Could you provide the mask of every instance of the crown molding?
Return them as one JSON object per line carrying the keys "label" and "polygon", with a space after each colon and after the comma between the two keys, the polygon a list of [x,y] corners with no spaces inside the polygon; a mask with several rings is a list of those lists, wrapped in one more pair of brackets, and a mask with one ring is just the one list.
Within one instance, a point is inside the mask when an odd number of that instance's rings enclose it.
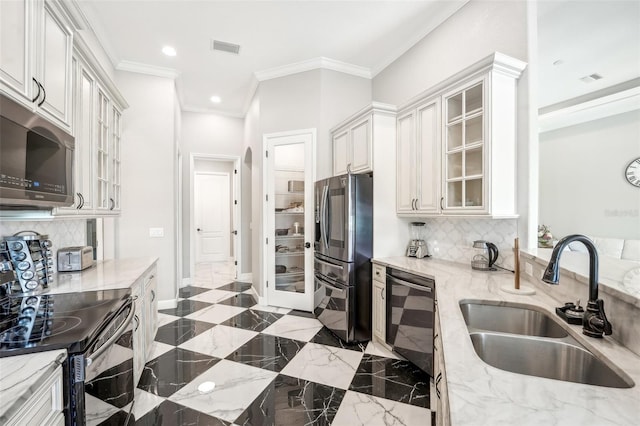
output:
{"label": "crown molding", "polygon": [[233,118],[244,119],[246,113],[240,113],[228,112],[220,110],[207,108],[203,108],[187,106],[183,106],[181,109],[182,113],[186,112],[208,114],[213,114],[226,117]]}
{"label": "crown molding", "polygon": [[612,116],[632,111],[640,110],[640,86],[595,99],[545,113],[538,116],[539,131],[542,133],[587,122]]}
{"label": "crown molding", "polygon": [[252,75],[251,79],[250,86],[245,97],[245,101],[242,110],[243,118],[247,114],[259,85],[259,82],[255,76],[256,75]]}
{"label": "crown molding", "polygon": [[355,65],[324,57],[319,57],[303,61],[255,72],[254,75],[258,82],[287,76],[316,69],[326,69],[340,72],[368,79],[372,78],[371,69]]}
{"label": "crown molding", "polygon": [[159,77],[174,79],[175,80],[180,74],[177,70],[163,67],[159,67],[141,63],[130,61],[123,60],[118,63],[116,67],[117,70],[137,73]]}

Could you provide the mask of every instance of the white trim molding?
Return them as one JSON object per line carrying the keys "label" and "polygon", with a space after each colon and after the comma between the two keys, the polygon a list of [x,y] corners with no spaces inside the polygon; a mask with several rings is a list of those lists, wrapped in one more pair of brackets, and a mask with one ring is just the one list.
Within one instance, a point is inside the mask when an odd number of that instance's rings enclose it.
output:
{"label": "white trim molding", "polygon": [[167,300],[159,300],[158,303],[158,310],[169,309],[176,309],[178,300],[176,299],[169,299]]}
{"label": "white trim molding", "polygon": [[173,79],[175,80],[180,74],[177,70],[169,68],[155,66],[126,60],[122,60],[117,64],[116,69],[121,71],[125,71],[160,77]]}
{"label": "white trim molding", "polygon": [[539,128],[540,132],[546,132],[599,119],[640,109],[640,87],[635,87],[630,89],[622,91],[585,102],[548,112],[539,115]]}
{"label": "white trim molding", "polygon": [[260,71],[254,73],[255,77],[259,82],[317,69],[326,69],[340,72],[364,78],[371,79],[372,75],[370,68],[355,65],[324,57],[319,57],[308,60],[272,68]]}
{"label": "white trim molding", "polygon": [[236,281],[250,283],[252,283],[253,278],[252,273],[244,273],[242,274],[238,274]]}

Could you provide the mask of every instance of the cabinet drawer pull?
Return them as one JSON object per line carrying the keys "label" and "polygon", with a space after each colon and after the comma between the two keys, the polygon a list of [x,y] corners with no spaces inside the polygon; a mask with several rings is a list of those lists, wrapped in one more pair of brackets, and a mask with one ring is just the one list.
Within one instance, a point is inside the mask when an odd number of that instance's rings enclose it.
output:
{"label": "cabinet drawer pull", "polygon": [[37,106],[40,107],[45,102],[46,98],[46,91],[44,87],[38,81],[38,85],[42,88],[43,93],[43,97],[41,101],[39,102]]}
{"label": "cabinet drawer pull", "polygon": [[442,210],[444,210],[443,201],[444,201],[444,197],[441,197],[440,204],[441,211]]}
{"label": "cabinet drawer pull", "polygon": [[384,300],[385,300],[385,293],[384,295],[385,291],[384,290],[386,289],[382,288],[380,289],[381,293],[381,299]]}
{"label": "cabinet drawer pull", "polygon": [[151,302],[153,302],[154,301],[156,296],[155,291],[151,290],[151,297],[152,295]]}
{"label": "cabinet drawer pull", "polygon": [[33,82],[35,82],[38,88],[38,91],[36,95],[32,100],[32,101],[34,104],[39,97],[41,92],[41,87],[42,87],[35,78],[32,78]]}
{"label": "cabinet drawer pull", "polygon": [[139,317],[136,315],[135,314],[134,319],[136,323],[134,330],[135,331],[137,331],[139,327],[140,323]]}

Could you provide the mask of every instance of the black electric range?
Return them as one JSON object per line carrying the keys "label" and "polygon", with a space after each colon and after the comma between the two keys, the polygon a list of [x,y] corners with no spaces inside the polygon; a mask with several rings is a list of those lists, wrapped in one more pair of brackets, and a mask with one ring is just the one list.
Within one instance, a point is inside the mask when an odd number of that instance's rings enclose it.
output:
{"label": "black electric range", "polygon": [[59,349],[66,349],[70,354],[84,352],[87,348],[108,324],[130,297],[130,289],[117,289],[113,290],[91,291],[73,293],[6,296],[0,299],[0,357]]}

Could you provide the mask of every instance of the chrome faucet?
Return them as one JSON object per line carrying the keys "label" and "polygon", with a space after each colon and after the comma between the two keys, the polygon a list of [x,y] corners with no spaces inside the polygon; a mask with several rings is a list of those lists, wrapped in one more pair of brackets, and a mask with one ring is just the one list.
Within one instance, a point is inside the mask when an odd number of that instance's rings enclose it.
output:
{"label": "chrome faucet", "polygon": [[598,298],[598,256],[596,248],[592,241],[584,235],[574,234],[563,238],[558,242],[554,248],[548,265],[543,275],[542,279],[545,283],[558,285],[559,281],[559,260],[562,252],[568,244],[574,241],[580,242],[586,246],[589,254],[589,298],[586,311],[583,317],[583,334],[592,337],[601,338],[603,334],[608,335],[612,335],[612,327],[605,314],[603,300]]}

